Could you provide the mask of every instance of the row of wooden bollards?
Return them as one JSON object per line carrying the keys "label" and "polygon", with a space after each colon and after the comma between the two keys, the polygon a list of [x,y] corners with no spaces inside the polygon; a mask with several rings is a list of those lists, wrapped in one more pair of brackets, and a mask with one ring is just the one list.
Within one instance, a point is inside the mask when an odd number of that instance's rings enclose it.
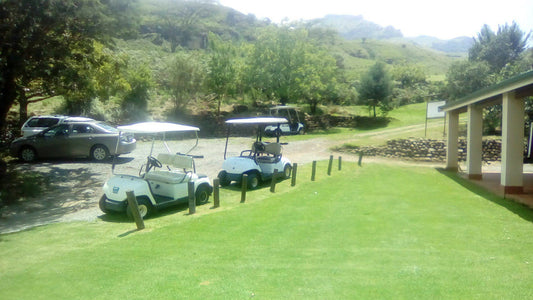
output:
{"label": "row of wooden bollards", "polygon": [[[144,222],[139,212],[137,202],[133,191],[126,192],[128,199],[128,203],[132,209],[132,214],[137,225],[138,230],[144,229]],[[196,214],[196,202],[194,188],[194,182],[188,182],[188,193],[189,215]],[[213,181],[213,198],[214,204],[213,208],[217,208],[220,207],[220,192],[219,194],[220,181],[216,177]],[[241,203],[245,203],[246,199],[248,176],[247,174],[243,174],[241,182],[242,182],[241,189]],[[280,174],[276,168],[274,172],[271,183],[270,191],[274,193],[276,188],[276,184],[281,173]],[[297,177],[298,164],[294,162],[291,174],[291,186],[295,186]],[[316,173],[317,161],[313,161],[312,164],[311,181],[315,181],[316,177]],[[329,161],[327,172],[327,176],[331,175],[334,158],[331,154]],[[342,170],[342,157],[338,156],[338,171]],[[361,166],[362,158],[362,153],[359,157],[358,165]]]}

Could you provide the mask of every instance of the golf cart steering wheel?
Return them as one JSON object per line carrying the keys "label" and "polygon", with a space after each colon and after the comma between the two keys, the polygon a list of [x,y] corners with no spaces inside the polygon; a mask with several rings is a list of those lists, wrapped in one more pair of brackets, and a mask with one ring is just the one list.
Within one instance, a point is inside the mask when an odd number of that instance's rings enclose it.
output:
{"label": "golf cart steering wheel", "polygon": [[147,172],[148,172],[153,168],[161,168],[162,166],[161,162],[154,157],[152,156],[148,156],[147,161],[146,173]]}
{"label": "golf cart steering wheel", "polygon": [[256,152],[260,152],[265,151],[265,145],[261,142],[258,141],[254,142],[254,147]]}

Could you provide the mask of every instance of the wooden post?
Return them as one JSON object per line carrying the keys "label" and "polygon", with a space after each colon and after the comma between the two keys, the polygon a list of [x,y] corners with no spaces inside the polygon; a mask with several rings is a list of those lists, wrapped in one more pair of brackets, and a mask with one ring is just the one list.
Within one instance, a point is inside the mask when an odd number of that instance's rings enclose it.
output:
{"label": "wooden post", "polygon": [[246,199],[246,195],[247,187],[248,176],[247,174],[243,174],[242,177],[241,194],[241,203],[244,203]]}
{"label": "wooden post", "polygon": [[293,168],[291,176],[291,186],[295,186],[296,185],[296,181],[298,165],[299,164],[295,163],[293,164]]}
{"label": "wooden post", "polygon": [[363,152],[359,152],[359,156],[358,165],[361,166],[362,164]]}
{"label": "wooden post", "polygon": [[275,188],[277,180],[278,174],[278,169],[274,169],[274,172],[272,178],[270,190],[273,194],[275,192]]}
{"label": "wooden post", "polygon": [[312,164],[312,170],[311,181],[315,181],[316,170],[316,166],[317,162],[315,161],[313,161]]}
{"label": "wooden post", "polygon": [[195,214],[196,210],[196,205],[194,191],[194,181],[189,181],[188,184],[188,195],[189,209],[189,213],[190,215]]}
{"label": "wooden post", "polygon": [[214,191],[213,189],[214,204],[214,208],[218,208],[220,206],[219,193],[219,188],[220,184],[219,182],[219,178],[215,178],[213,181],[213,185]]}
{"label": "wooden post", "polygon": [[342,169],[342,158],[343,157],[339,156],[338,161],[338,170],[341,171]]}
{"label": "wooden post", "polygon": [[137,228],[137,230],[141,230],[145,228],[144,222],[140,214],[137,201],[133,191],[129,190],[130,191],[126,191],[127,198],[129,209],[131,209],[132,215],[135,221]]}
{"label": "wooden post", "polygon": [[333,155],[330,155],[330,157],[329,161],[327,174],[328,176],[331,175],[332,166],[333,160]]}

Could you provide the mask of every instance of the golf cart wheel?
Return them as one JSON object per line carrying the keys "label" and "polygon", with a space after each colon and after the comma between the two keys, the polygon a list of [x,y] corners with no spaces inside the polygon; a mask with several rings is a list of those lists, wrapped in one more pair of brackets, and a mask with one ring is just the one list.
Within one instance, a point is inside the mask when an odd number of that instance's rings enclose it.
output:
{"label": "golf cart wheel", "polygon": [[19,155],[20,159],[25,162],[31,162],[36,160],[37,156],[37,154],[34,148],[27,146],[25,147],[24,147],[20,150]]}
{"label": "golf cart wheel", "polygon": [[284,179],[286,179],[290,178],[292,170],[292,168],[289,164],[285,165],[283,173]]}
{"label": "golf cart wheel", "polygon": [[96,161],[102,161],[106,159],[109,155],[109,152],[107,148],[103,145],[98,144],[98,145],[93,146],[90,153],[91,153],[91,158]]}
{"label": "golf cart wheel", "polygon": [[224,187],[228,186],[231,182],[228,175],[226,171],[220,171],[218,175],[220,185],[223,187]]}
{"label": "golf cart wheel", "polygon": [[[148,199],[144,198],[137,198],[138,206],[141,218],[144,219],[148,217],[152,212],[153,207],[152,206]],[[130,206],[128,205],[126,209],[126,211],[128,218],[133,219],[133,214]]]}
{"label": "golf cart wheel", "polygon": [[249,190],[251,190],[256,189],[259,185],[259,178],[257,174],[258,173],[253,172],[248,174],[247,182],[247,186]]}
{"label": "golf cart wheel", "polygon": [[210,195],[210,189],[208,185],[206,184],[201,184],[197,189],[195,194],[196,204],[197,205],[199,205],[207,203]]}
{"label": "golf cart wheel", "polygon": [[102,196],[99,201],[99,206],[100,210],[106,214],[109,214],[113,212],[108,209],[107,208],[105,202],[106,204],[106,199],[107,199],[105,195],[102,195]]}

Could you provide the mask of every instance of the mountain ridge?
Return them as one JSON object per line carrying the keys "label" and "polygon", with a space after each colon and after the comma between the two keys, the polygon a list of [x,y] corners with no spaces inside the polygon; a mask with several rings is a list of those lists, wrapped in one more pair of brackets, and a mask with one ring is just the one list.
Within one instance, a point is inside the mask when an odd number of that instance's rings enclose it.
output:
{"label": "mountain ridge", "polygon": [[388,40],[400,42],[408,41],[431,49],[447,53],[455,53],[461,55],[467,54],[474,41],[472,37],[462,36],[446,40],[431,36],[425,35],[414,37],[405,37],[400,30],[392,26],[382,26],[367,20],[361,15],[339,15],[329,14],[322,18],[318,18],[306,21],[312,26],[319,27],[325,27],[333,29],[337,31],[339,35],[348,40],[367,39]]}

